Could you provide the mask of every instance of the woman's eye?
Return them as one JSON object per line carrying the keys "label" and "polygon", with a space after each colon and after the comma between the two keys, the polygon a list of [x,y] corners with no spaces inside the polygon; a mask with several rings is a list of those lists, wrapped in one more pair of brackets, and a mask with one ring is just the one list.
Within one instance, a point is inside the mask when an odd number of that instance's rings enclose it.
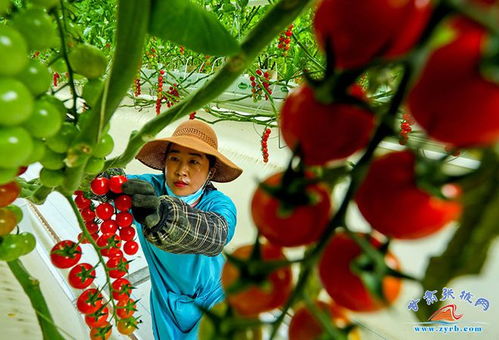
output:
{"label": "woman's eye", "polygon": [[191,160],[191,164],[197,165],[198,163],[199,165],[199,161],[195,160]]}
{"label": "woman's eye", "polygon": [[172,161],[176,161],[179,159],[175,156],[170,156],[169,155],[168,160]]}

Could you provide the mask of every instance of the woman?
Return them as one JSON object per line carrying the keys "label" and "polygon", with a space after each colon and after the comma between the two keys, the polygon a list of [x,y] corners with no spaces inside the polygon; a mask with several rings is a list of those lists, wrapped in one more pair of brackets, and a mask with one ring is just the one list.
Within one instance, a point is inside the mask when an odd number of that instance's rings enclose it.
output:
{"label": "woman", "polygon": [[227,182],[235,180],[243,171],[219,152],[216,134],[210,126],[198,120],[190,120],[179,125],[171,137],[155,140],[145,144],[136,157],[141,162],[154,169],[163,170],[163,174],[129,175],[129,179],[123,186],[123,192],[132,196],[134,215],[142,248],[149,266],[151,285],[150,300],[154,337],[162,340],[197,339],[198,325],[202,314],[196,305],[209,308],[223,299],[223,291],[220,285],[221,271],[225,260],[221,253],[224,247],[233,237],[236,224],[236,209],[231,199],[216,189],[210,182]]}

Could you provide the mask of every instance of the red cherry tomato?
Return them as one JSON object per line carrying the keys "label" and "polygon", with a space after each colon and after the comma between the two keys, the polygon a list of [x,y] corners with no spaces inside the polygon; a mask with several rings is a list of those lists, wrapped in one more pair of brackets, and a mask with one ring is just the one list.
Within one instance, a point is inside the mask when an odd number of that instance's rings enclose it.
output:
{"label": "red cherry tomato", "polygon": [[427,133],[430,137],[459,148],[465,147],[489,145],[499,141],[499,84],[486,79],[480,74],[480,67],[484,54],[484,46],[487,39],[487,31],[484,27],[462,18],[457,18],[448,23],[454,34],[452,41],[435,50],[429,57],[419,79],[409,94],[408,99],[409,110],[417,122]]}
{"label": "red cherry tomato", "polygon": [[68,268],[74,266],[80,260],[82,252],[81,247],[74,242],[69,240],[63,240],[54,245],[51,250],[50,255],[51,261],[55,267],[60,268]]}
{"label": "red cherry tomato", "polygon": [[83,289],[87,287],[94,281],[95,277],[95,271],[91,265],[87,263],[80,263],[73,267],[70,271],[68,275],[68,281],[71,286],[77,289]]}
{"label": "red cherry tomato", "polygon": [[93,340],[106,340],[110,338],[112,331],[112,327],[111,325],[108,321],[106,324],[101,327],[93,328],[90,331],[90,339]]}
{"label": "red cherry tomato", "polygon": [[115,300],[127,300],[130,296],[132,290],[132,286],[130,282],[126,279],[122,278],[119,278],[112,282],[112,295]]}
{"label": "red cherry tomato", "polygon": [[105,202],[100,204],[96,207],[95,212],[96,216],[103,220],[107,220],[109,219],[113,216],[115,208],[109,203]]}
{"label": "red cherry tomato", "polygon": [[392,58],[397,57],[409,51],[416,42],[426,25],[430,12],[430,0],[413,0],[403,1],[381,0],[348,1],[339,0],[322,0],[317,7],[313,24],[319,45],[325,48],[327,39],[334,55],[337,67],[342,68],[355,68],[364,66],[374,59],[379,57]]}
{"label": "red cherry tomato", "polygon": [[107,261],[106,265],[109,270],[109,276],[113,278],[120,278],[127,274],[128,273],[129,265],[127,261],[124,257],[112,257]]}
{"label": "red cherry tomato", "polygon": [[115,206],[117,210],[122,211],[128,211],[130,208],[131,210],[132,202],[131,196],[127,195],[119,195],[114,201]]}
{"label": "red cherry tomato", "polygon": [[0,207],[4,207],[9,205],[10,204],[19,196],[21,188],[20,187],[15,181],[0,185]]}
{"label": "red cherry tomato", "polygon": [[92,288],[84,291],[82,293],[78,298],[76,304],[79,311],[84,314],[91,314],[96,312],[103,304],[103,297],[101,293],[99,293],[97,289]]}
{"label": "red cherry tomato", "polygon": [[91,200],[87,198],[86,198],[82,195],[77,195],[74,200],[75,204],[76,204],[80,211],[86,208],[89,208],[91,204]]}
{"label": "red cherry tomato", "polygon": [[434,197],[416,186],[415,175],[415,155],[409,151],[393,152],[374,160],[367,174],[356,195],[355,199],[361,213],[374,229],[388,236],[401,239],[411,239],[420,238],[436,232],[459,216],[461,209],[460,202]]}
{"label": "red cherry tomato", "polygon": [[107,307],[98,310],[94,313],[86,315],[85,316],[85,321],[89,328],[96,328],[104,326],[107,324],[108,317],[109,315],[109,311]]}
{"label": "red cherry tomato", "polygon": [[102,234],[97,240],[97,245],[101,248],[101,252],[103,256],[109,256],[109,250],[112,248],[118,248],[118,250],[121,246],[121,240],[119,236],[115,234],[111,233],[105,233],[107,234]]}
{"label": "red cherry tomato", "polygon": [[116,223],[121,227],[129,227],[133,222],[133,215],[127,212],[121,212],[117,214],[116,215]]}
{"label": "red cherry tomato", "polygon": [[135,236],[136,232],[134,228],[132,227],[122,227],[120,231],[120,236],[123,241],[132,241]]}
{"label": "red cherry tomato", "polygon": [[93,180],[92,181],[90,185],[92,192],[97,195],[104,195],[108,193],[109,191],[109,179],[108,179],[104,177],[98,177]]}
{"label": "red cherry tomato", "polygon": [[125,319],[129,318],[133,315],[136,310],[136,304],[134,300],[132,299],[128,299],[126,300],[118,300],[118,302],[116,305],[116,313],[121,319]]}
{"label": "red cherry tomato", "polygon": [[100,228],[101,232],[104,233],[108,233],[115,234],[118,229],[118,225],[115,220],[108,219],[101,223]]}
{"label": "red cherry tomato", "polygon": [[[290,267],[283,267],[272,272],[268,277],[271,286],[264,289],[256,286],[252,286],[245,290],[228,296],[228,301],[238,314],[245,316],[256,316],[260,313],[281,307],[288,298],[292,288],[292,273]],[[222,284],[225,289],[229,288],[239,277],[239,271],[235,266],[226,261],[222,274]],[[268,243],[262,245],[261,252],[263,260],[276,260],[285,259],[282,248]],[[253,245],[245,245],[235,250],[232,255],[241,259],[248,259],[252,250]]]}
{"label": "red cherry tomato", "polygon": [[[308,86],[304,85],[291,93],[286,99],[280,111],[280,127],[283,138],[289,147],[293,150],[299,146],[305,163],[309,165],[323,165],[329,161],[346,158],[367,145],[374,126],[374,115],[369,111],[356,105],[337,102],[323,104],[316,99],[313,90]],[[362,89],[356,85],[351,88],[350,93],[362,100],[364,96]]]}
{"label": "red cherry tomato", "polygon": [[[319,276],[326,291],[337,304],[354,311],[361,312],[366,312],[375,311],[385,307],[385,303],[372,296],[359,277],[352,270],[352,263],[362,252],[361,248],[350,238],[345,233],[341,232],[335,235],[329,242],[319,262]],[[401,289],[401,279],[387,276],[383,280],[383,294],[390,305],[398,296]],[[387,264],[394,269],[399,268],[399,262],[394,256],[388,253],[386,259]],[[379,247],[381,243],[376,240],[371,238],[371,242],[374,246]],[[360,237],[368,237],[364,233]]]}
{"label": "red cherry tomato", "polygon": [[112,192],[117,193],[122,193],[122,184],[127,181],[127,180],[126,176],[118,175],[116,176],[112,176],[109,180],[109,188]]}
{"label": "red cherry tomato", "polygon": [[80,212],[82,217],[85,222],[93,222],[94,219],[96,215],[95,214],[95,213],[91,207],[89,207],[82,209]]}
{"label": "red cherry tomato", "polygon": [[97,233],[99,231],[99,227],[93,220],[85,223],[87,229],[90,234]]}
{"label": "red cherry tomato", "polygon": [[138,243],[134,241],[127,241],[129,242],[125,242],[123,249],[125,253],[129,255],[133,255],[137,253],[139,248]]}
{"label": "red cherry tomato", "polygon": [[[273,197],[259,186],[253,196],[251,206],[252,217],[259,231],[273,244],[287,247],[305,245],[315,241],[319,238],[327,225],[331,208],[330,195],[326,187],[320,184],[312,184],[307,187],[307,194],[312,195],[314,203],[309,205],[303,205],[294,207],[291,211],[283,211],[281,202],[277,198]],[[276,173],[263,182],[272,187],[276,187],[281,181],[282,177],[282,173]]]}

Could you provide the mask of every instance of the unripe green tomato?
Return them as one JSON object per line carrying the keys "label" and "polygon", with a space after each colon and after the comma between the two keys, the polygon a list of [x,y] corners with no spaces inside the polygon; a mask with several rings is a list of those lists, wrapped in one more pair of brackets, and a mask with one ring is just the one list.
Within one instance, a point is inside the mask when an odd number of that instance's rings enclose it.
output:
{"label": "unripe green tomato", "polygon": [[46,168],[52,170],[58,170],[63,168],[65,164],[64,160],[67,154],[57,153],[48,148],[46,148],[44,157],[41,159],[40,163]]}
{"label": "unripe green tomato", "polygon": [[54,38],[57,34],[51,18],[47,13],[45,9],[39,8],[30,8],[16,15],[13,20],[14,27],[19,30],[24,37],[30,50],[43,50],[49,48],[54,47],[55,40]]}
{"label": "unripe green tomato", "polygon": [[18,235],[12,234],[8,234],[1,238],[0,245],[0,260],[7,261],[12,261],[20,257],[23,253],[24,245],[20,241]]}
{"label": "unripe green tomato", "polygon": [[61,127],[57,134],[51,137],[47,138],[46,145],[52,150],[58,153],[64,153],[68,150],[71,143],[77,134],[78,130],[74,124],[68,122],[64,122]]}
{"label": "unripe green tomato", "polygon": [[30,60],[26,68],[25,68],[17,75],[17,79],[23,82],[33,95],[37,96],[44,93],[49,89],[51,81],[51,77],[47,66],[36,60]]}
{"label": "unripe green tomato", "polygon": [[34,137],[41,138],[47,138],[52,136],[56,134],[59,130],[62,124],[62,119],[58,110],[53,105],[46,101],[42,100],[35,101],[33,112],[26,122],[23,123],[23,125]]}
{"label": "unripe green tomato", "polygon": [[0,168],[0,185],[2,185],[10,182],[16,177],[17,173],[17,168]]}
{"label": "unripe green tomato", "polygon": [[90,107],[94,107],[102,91],[104,86],[104,82],[102,79],[98,78],[97,79],[93,79],[88,81],[84,86],[83,88],[82,95],[83,98]]}
{"label": "unripe green tomato", "polygon": [[88,161],[85,168],[85,173],[87,174],[96,175],[100,173],[104,167],[105,160],[102,158],[91,157]]}
{"label": "unripe green tomato", "polygon": [[102,158],[110,154],[112,151],[114,147],[114,142],[112,138],[109,134],[105,134],[101,139],[97,145],[95,147],[92,153],[94,157]]}
{"label": "unripe green tomato", "polygon": [[63,120],[66,118],[67,109],[62,101],[55,97],[47,94],[47,95],[42,96],[40,99],[44,100],[48,102],[54,106],[60,113]]}
{"label": "unripe green tomato", "polygon": [[86,77],[89,79],[95,79],[103,75],[106,69],[107,61],[105,55],[96,47],[91,45],[87,45],[81,44],[72,49],[69,55],[69,61],[73,71]]}
{"label": "unripe green tomato", "polygon": [[0,0],[0,16],[2,16],[7,13],[11,6],[11,1],[9,0]]}
{"label": "unripe green tomato", "polygon": [[23,216],[23,213],[21,208],[16,205],[13,204],[6,207],[6,208],[13,212],[16,217],[17,223],[18,223],[22,220]]}
{"label": "unripe green tomato", "polygon": [[28,62],[28,50],[27,43],[19,31],[12,27],[4,25],[0,25],[0,76],[11,76],[16,74],[24,68]]}
{"label": "unripe green tomato", "polygon": [[62,73],[68,72],[68,69],[65,60],[62,58],[58,58],[54,63],[50,65],[50,68],[53,72]]}
{"label": "unripe green tomato", "polygon": [[25,165],[28,165],[39,161],[45,156],[45,152],[46,148],[45,143],[40,140],[35,138],[34,140],[33,138],[33,149],[27,160],[26,159]]}
{"label": "unripe green tomato", "polygon": [[27,160],[33,149],[33,142],[31,137],[25,129],[21,127],[0,127],[0,155],[2,155],[2,167],[9,168],[16,168],[25,164],[26,159]]}
{"label": "unripe green tomato", "polygon": [[33,4],[38,6],[43,7],[47,9],[50,9],[55,6],[59,4],[59,0],[30,0]]}
{"label": "unripe green tomato", "polygon": [[41,169],[39,176],[40,181],[44,186],[51,187],[56,187],[62,184],[64,180],[64,172],[61,170],[51,170],[44,167],[44,168]]}
{"label": "unripe green tomato", "polygon": [[12,78],[2,77],[0,79],[0,125],[12,126],[17,125],[27,120],[33,112],[33,96],[25,85],[21,81]]}
{"label": "unripe green tomato", "polygon": [[32,252],[35,249],[36,245],[36,239],[32,233],[27,232],[23,232],[16,236],[18,236],[23,247],[22,246],[22,251],[21,256],[25,255]]}

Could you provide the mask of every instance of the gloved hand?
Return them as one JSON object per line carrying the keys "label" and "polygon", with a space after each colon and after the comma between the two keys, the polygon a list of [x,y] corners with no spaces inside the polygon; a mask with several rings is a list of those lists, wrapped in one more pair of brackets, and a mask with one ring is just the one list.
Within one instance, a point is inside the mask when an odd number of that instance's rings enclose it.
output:
{"label": "gloved hand", "polygon": [[123,193],[132,196],[132,212],[136,220],[140,223],[150,228],[156,226],[160,221],[161,217],[159,212],[160,198],[156,196],[154,188],[149,182],[138,179],[130,179],[122,185]]}

